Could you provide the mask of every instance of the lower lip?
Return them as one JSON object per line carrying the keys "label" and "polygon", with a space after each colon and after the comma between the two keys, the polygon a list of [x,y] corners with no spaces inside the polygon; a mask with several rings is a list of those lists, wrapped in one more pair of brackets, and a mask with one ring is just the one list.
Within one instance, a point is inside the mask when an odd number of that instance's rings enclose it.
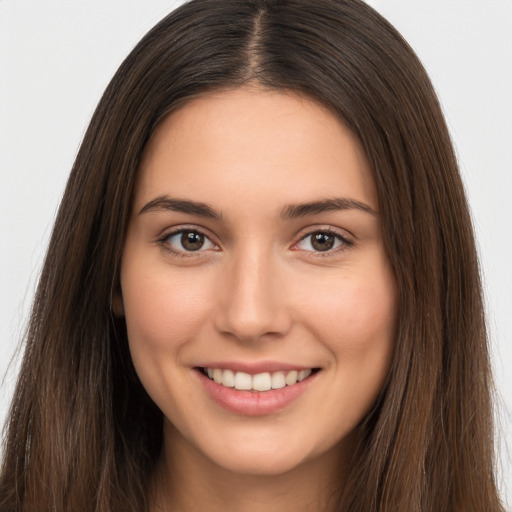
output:
{"label": "lower lip", "polygon": [[209,378],[200,370],[196,368],[196,372],[200,379],[202,385],[211,398],[218,404],[230,411],[241,415],[250,416],[256,416],[273,414],[285,408],[302,395],[316,378],[319,372],[314,373],[304,380],[293,385],[262,392],[242,391],[238,390],[218,384]]}

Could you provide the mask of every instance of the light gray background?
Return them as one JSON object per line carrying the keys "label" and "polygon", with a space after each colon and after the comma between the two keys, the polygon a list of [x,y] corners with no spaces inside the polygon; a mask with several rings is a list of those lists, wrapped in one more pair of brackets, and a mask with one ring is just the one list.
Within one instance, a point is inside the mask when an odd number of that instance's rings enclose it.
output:
{"label": "light gray background", "polygon": [[[109,80],[124,57],[149,28],[182,1],[158,0],[89,0],[85,2],[70,0],[0,0],[0,237],[0,379],[4,376],[24,327],[54,216],[77,149],[93,110]],[[499,395],[498,406],[502,493],[512,505],[512,472],[510,454],[512,447],[512,372],[507,370],[512,360],[512,215],[510,210],[512,183],[512,0],[368,0],[400,30],[422,59],[439,94],[457,150],[474,218],[484,276],[496,382]],[[5,416],[13,386],[18,362],[14,360],[0,387],[0,424]]]}

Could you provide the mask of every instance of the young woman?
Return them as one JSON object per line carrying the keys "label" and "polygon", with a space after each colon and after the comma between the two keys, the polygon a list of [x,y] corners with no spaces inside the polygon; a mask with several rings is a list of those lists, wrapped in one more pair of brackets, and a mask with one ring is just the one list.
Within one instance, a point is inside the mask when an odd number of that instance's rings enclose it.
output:
{"label": "young woman", "polygon": [[59,212],[34,305],[24,359],[11,411],[0,483],[1,511],[311,511],[501,511],[494,479],[489,365],[477,260],[468,209],[446,127],[432,87],[414,53],[390,25],[363,2],[332,0],[195,0],[177,9],[148,33],[120,67],[99,104],[74,165]]}

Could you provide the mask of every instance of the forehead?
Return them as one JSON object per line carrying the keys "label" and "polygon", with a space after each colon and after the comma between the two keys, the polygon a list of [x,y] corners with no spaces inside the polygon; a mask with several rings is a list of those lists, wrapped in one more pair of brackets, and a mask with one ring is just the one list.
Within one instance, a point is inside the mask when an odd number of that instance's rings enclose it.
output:
{"label": "forehead", "polygon": [[366,158],[355,136],[337,117],[316,101],[292,92],[274,91],[246,87],[239,89],[212,93],[192,100],[165,118],[152,135],[142,158],[135,193],[135,209],[154,196],[165,194],[181,197],[193,195],[195,200],[209,202],[232,200],[234,191],[243,200],[257,193],[265,197],[265,202],[301,202],[333,196],[348,195],[368,203],[376,210],[378,205],[374,181]]}

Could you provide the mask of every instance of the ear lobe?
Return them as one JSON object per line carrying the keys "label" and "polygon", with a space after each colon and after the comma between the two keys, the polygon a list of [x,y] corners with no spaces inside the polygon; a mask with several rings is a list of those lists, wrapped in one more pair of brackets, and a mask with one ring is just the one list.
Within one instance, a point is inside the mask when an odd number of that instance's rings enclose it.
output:
{"label": "ear lobe", "polygon": [[111,306],[113,312],[117,317],[121,317],[124,316],[124,305],[122,296],[120,288],[114,292],[112,299]]}

